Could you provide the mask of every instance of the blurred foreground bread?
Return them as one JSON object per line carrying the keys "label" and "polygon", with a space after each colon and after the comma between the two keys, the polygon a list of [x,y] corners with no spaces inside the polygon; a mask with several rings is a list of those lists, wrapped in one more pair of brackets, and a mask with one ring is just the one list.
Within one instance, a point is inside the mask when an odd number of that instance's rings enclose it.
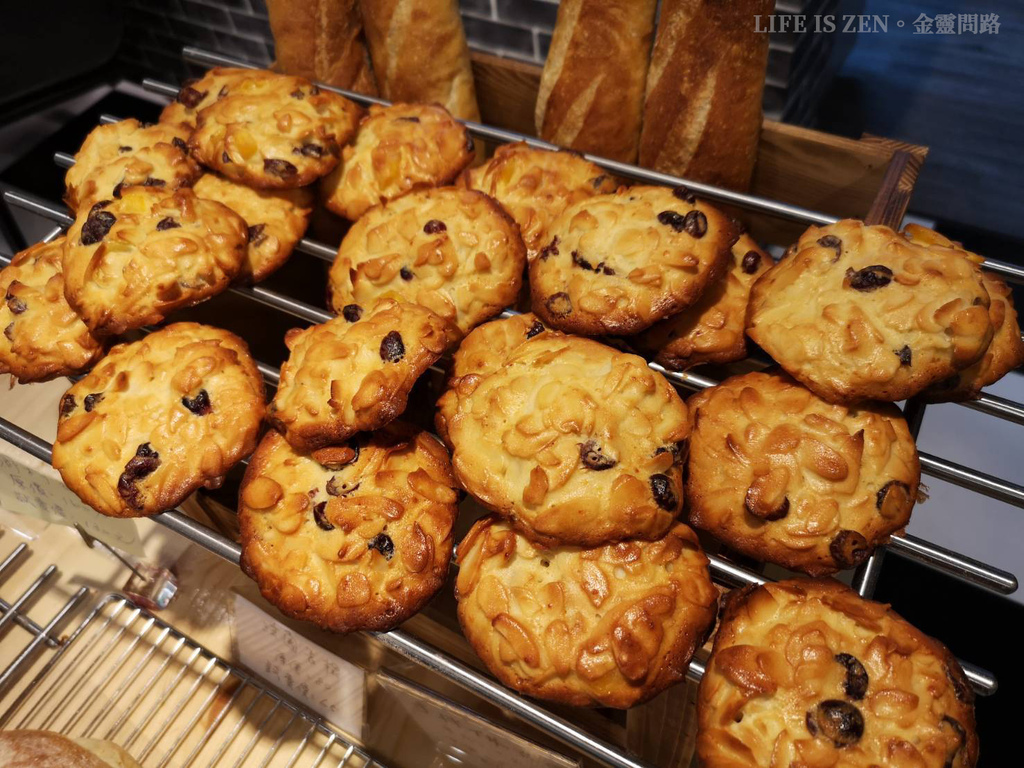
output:
{"label": "blurred foreground bread", "polygon": [[141,768],[139,764],[121,747],[109,741],[65,736],[57,733],[44,731],[18,730],[0,733],[0,768]]}
{"label": "blurred foreground bread", "polygon": [[367,43],[382,96],[394,102],[439,103],[457,118],[479,121],[479,113],[465,35],[456,0],[360,0]]}
{"label": "blurred foreground bread", "polygon": [[635,162],[640,134],[641,114],[654,22],[656,0],[563,0],[560,6],[549,53],[540,84],[535,115],[536,128],[541,138],[565,147],[625,162]]}
{"label": "blurred foreground bread", "polygon": [[775,0],[664,0],[647,80],[639,158],[640,165],[689,179],[739,190],[748,190],[756,157],[762,117],[762,99],[770,35],[756,32],[754,16],[771,14]]}

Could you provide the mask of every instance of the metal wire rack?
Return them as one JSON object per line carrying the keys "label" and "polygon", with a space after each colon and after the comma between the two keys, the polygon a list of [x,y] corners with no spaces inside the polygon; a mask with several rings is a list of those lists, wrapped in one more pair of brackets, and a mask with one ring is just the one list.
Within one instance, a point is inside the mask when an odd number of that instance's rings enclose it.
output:
{"label": "metal wire rack", "polygon": [[[432,670],[600,763],[621,768],[652,768],[619,748],[600,740],[574,724],[521,697],[459,661],[400,629],[385,633],[373,633],[376,640],[389,649]],[[855,572],[853,584],[862,596],[872,595],[885,549],[992,591],[1009,595],[1018,587],[1015,575],[910,535],[895,537]],[[684,185],[706,198],[809,224],[834,223],[835,217],[773,200],[729,191],[586,154],[587,159],[619,176],[669,186]],[[1024,487],[932,455],[921,453],[921,465],[924,473],[1024,509]],[[241,552],[239,545],[174,509],[153,519],[225,559],[238,564]],[[231,291],[310,323],[321,323],[333,317],[327,311],[258,286],[235,286]],[[713,579],[729,587],[766,583],[768,578],[719,556],[709,555]],[[9,191],[4,194],[5,203],[38,213],[60,225],[47,237],[54,237],[74,219],[59,207],[35,197]],[[1024,405],[985,393],[980,399],[962,405],[1024,426]],[[0,437],[42,460],[50,461],[50,444],[0,418]],[[536,138],[464,120],[470,134],[495,142],[523,141],[532,146],[548,149],[558,148]],[[206,67],[221,66],[255,68],[250,63],[194,48],[184,48],[184,59]],[[649,364],[681,390],[698,390],[718,383],[698,374],[673,372],[653,363]],[[983,695],[994,693],[998,684],[990,673],[964,661],[960,662],[976,690]],[[326,261],[333,260],[337,248],[307,238],[299,243],[296,250]],[[1024,283],[1024,268],[988,259],[982,266],[1013,282]],[[923,419],[924,405],[911,400],[904,411],[915,437]],[[142,84],[152,92],[173,97],[178,87],[148,78]],[[389,102],[320,84],[361,104],[385,104]],[[259,368],[270,385],[278,383],[278,369],[261,361]],[[692,662],[687,676],[696,682],[705,670],[700,657]],[[59,152],[54,160],[65,168],[74,161],[71,156]],[[104,123],[118,118],[103,116]]]}

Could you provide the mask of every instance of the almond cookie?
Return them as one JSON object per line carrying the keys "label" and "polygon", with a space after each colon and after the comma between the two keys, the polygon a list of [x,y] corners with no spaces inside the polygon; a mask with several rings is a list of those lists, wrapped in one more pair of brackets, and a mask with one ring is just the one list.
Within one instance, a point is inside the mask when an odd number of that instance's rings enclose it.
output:
{"label": "almond cookie", "polygon": [[733,246],[726,272],[707,288],[697,303],[632,338],[631,343],[666,368],[680,372],[704,363],[723,364],[743,359],[747,356],[745,321],[750,289],[753,284],[773,263],[771,257],[757,246],[749,235],[743,234]]}
{"label": "almond cookie", "polygon": [[457,514],[458,495],[447,452],[436,438],[395,422],[380,431],[307,454],[299,454],[274,430],[267,433],[248,466],[239,497],[239,517],[243,570],[257,582],[264,597],[291,618],[306,620],[338,633],[360,630],[389,631],[421,609],[445,583],[452,551],[452,530]]}
{"label": "almond cookie", "polygon": [[192,188],[198,197],[222,203],[242,217],[248,225],[247,236],[248,243],[246,255],[239,278],[248,282],[260,282],[286,263],[298,241],[305,235],[314,204],[314,193],[308,188],[289,190],[259,190],[239,184],[213,174],[204,174]]}
{"label": "almond cookie", "polygon": [[790,766],[972,768],[977,764],[978,750],[972,690],[959,664],[944,645],[913,627],[888,606],[863,599],[844,585],[830,579],[786,581],[742,589],[729,594],[698,694],[697,757],[703,768],[760,768],[767,765]]}
{"label": "almond cookie", "polygon": [[123,188],[134,186],[158,187],[167,192],[190,186],[200,175],[200,168],[189,155],[186,143],[189,133],[188,129],[172,124],[143,125],[134,118],[100,126],[91,131],[83,143],[65,177],[66,190],[64,198],[69,207],[76,212],[89,207],[97,201],[119,197]]}
{"label": "almond cookie", "polygon": [[330,304],[337,314],[350,304],[371,305],[386,294],[425,306],[465,333],[514,302],[519,292],[525,261],[525,249],[516,224],[491,197],[476,191],[450,187],[416,190],[366,212],[352,225],[342,242],[330,272]]}
{"label": "almond cookie", "polygon": [[868,399],[901,401],[979,361],[994,334],[989,315],[990,300],[979,267],[950,248],[911,242],[889,228],[846,219],[829,227],[810,227],[786,256],[755,283],[751,290],[746,333],[795,378],[829,402],[852,403]]}
{"label": "almond cookie", "polygon": [[459,620],[467,639],[492,673],[508,687],[532,696],[571,705],[628,708],[649,699],[683,679],[694,651],[704,643],[714,624],[719,595],[709,579],[708,562],[693,531],[678,523],[656,541],[629,540],[589,549],[573,546],[541,547],[515,531],[508,523],[491,516],[478,520],[458,547],[459,572],[456,587]]}
{"label": "almond cookie", "polygon": [[322,324],[290,331],[284,338],[291,354],[282,367],[278,389],[269,411],[272,424],[300,451],[308,451],[343,441],[358,432],[379,429],[405,411],[410,390],[420,375],[439,358],[449,344],[450,325],[432,312],[418,305],[386,299],[369,308],[354,304],[347,307],[341,316]]}
{"label": "almond cookie", "polygon": [[500,145],[484,165],[464,171],[460,178],[460,184],[483,192],[497,199],[519,225],[527,250],[527,257],[532,261],[544,244],[544,234],[548,225],[570,205],[595,195],[614,192],[616,188],[615,179],[576,152],[535,149],[522,142]]}
{"label": "almond cookie", "polygon": [[194,323],[176,323],[154,332],[136,342],[118,345],[85,377],[71,387],[61,399],[52,464],[59,471],[66,485],[97,512],[114,517],[148,516],[171,509],[200,487],[218,488],[226,472],[255,448],[265,405],[263,380],[243,340],[225,330]]}
{"label": "almond cookie", "polygon": [[450,184],[474,157],[474,145],[465,128],[442,107],[435,104],[394,104],[386,107],[373,105],[362,121],[353,143],[343,148],[341,164],[322,181],[321,190],[325,206],[338,215],[354,221],[372,206],[391,200],[416,187]]}
{"label": "almond cookie", "polygon": [[263,189],[290,189],[305,186],[330,172],[338,163],[341,146],[355,134],[361,112],[358,106],[341,96],[321,89],[304,78],[281,75],[270,77],[258,74],[251,77],[245,77],[229,85],[227,94],[196,113],[196,130],[191,134],[188,144],[194,156],[204,165],[237,182]]}
{"label": "almond cookie", "polygon": [[[504,358],[496,357],[490,374],[469,374],[453,379],[439,404],[438,429],[453,448],[453,465],[461,485],[486,507],[509,519],[519,531],[544,544],[562,543],[593,546],[625,538],[653,539],[665,534],[682,508],[682,470],[690,429],[687,410],[673,387],[638,356],[625,354],[595,341],[544,331],[512,348]],[[473,331],[464,343],[476,344]]]}
{"label": "almond cookie", "polygon": [[268,79],[276,77],[276,74],[265,70],[256,70],[244,68],[230,68],[219,67],[209,70],[202,78],[189,80],[183,84],[174,100],[163,109],[159,119],[161,123],[167,123],[184,126],[189,134],[195,127],[198,112],[228,94],[234,84],[246,78],[263,77]]}
{"label": "almond cookie", "polygon": [[691,524],[746,555],[815,576],[855,567],[868,557],[875,547],[908,524],[919,486],[920,468],[915,442],[900,411],[892,404],[878,403],[853,408],[825,402],[783,374],[756,372],[730,378],[691,397],[688,404],[694,425],[688,461],[686,495]]}
{"label": "almond cookie", "polygon": [[0,270],[0,293],[5,298],[0,306],[0,373],[10,373],[23,383],[43,381],[84,372],[103,355],[103,347],[67,303],[63,291],[64,282],[61,264],[66,238],[61,237],[49,243],[38,243],[15,255],[9,265]]}
{"label": "almond cookie", "polygon": [[731,219],[682,188],[638,187],[620,189],[616,194],[590,197],[566,208],[546,229],[546,244],[530,265],[532,309],[546,323],[561,330],[586,335],[632,335],[648,328],[654,323],[692,306],[727,267],[731,247],[739,235]]}
{"label": "almond cookie", "polygon": [[189,188],[170,193],[156,188],[136,187],[125,189],[120,199],[100,201],[87,210],[80,211],[68,235],[63,261],[65,298],[95,335],[114,335],[160,321],[176,309],[195,305],[225,290],[241,270],[246,256],[247,223],[226,205],[197,197]]}

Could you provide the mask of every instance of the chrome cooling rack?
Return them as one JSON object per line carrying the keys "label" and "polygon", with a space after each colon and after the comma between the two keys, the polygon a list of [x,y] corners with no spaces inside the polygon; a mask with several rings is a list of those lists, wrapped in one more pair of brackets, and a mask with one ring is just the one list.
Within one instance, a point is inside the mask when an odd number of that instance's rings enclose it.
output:
{"label": "chrome cooling rack", "polygon": [[[618,768],[653,768],[622,749],[596,738],[578,726],[554,714],[399,628],[387,633],[372,633],[376,640],[389,649],[428,668],[594,760]],[[872,596],[886,549],[932,568],[997,593],[1012,594],[1019,584],[1013,574],[911,535],[895,536],[854,572],[853,585],[862,596]],[[587,159],[616,175],[653,184],[673,186],[684,185],[705,198],[811,225],[833,223],[837,218],[781,202],[725,190],[586,154]],[[923,473],[1024,509],[1024,487],[926,453],[920,454]],[[241,551],[239,545],[174,509],[152,519],[231,562],[238,564]],[[310,323],[322,323],[333,316],[326,311],[259,286],[234,286],[230,291]],[[45,239],[56,237],[74,220],[61,206],[10,190],[4,193],[4,203],[39,214],[59,224]],[[711,570],[714,580],[728,587],[767,583],[769,578],[711,553]],[[41,460],[51,461],[51,445],[0,417],[0,437]],[[1024,405],[985,393],[980,399],[960,405],[1024,426]],[[558,148],[535,138],[469,121],[462,121],[472,135],[498,143],[521,141],[546,150]],[[250,63],[190,47],[182,49],[185,60],[206,67],[221,66],[255,68]],[[649,363],[679,389],[693,391],[715,385],[717,381],[694,373],[677,373]],[[971,664],[960,661],[975,690],[982,695],[994,693],[998,685],[992,674]],[[982,266],[1010,281],[1024,284],[1024,268],[988,259]],[[306,238],[295,249],[328,262],[333,260],[337,248]],[[915,438],[920,427],[925,406],[912,399],[904,410]],[[179,87],[147,78],[142,85],[152,92],[174,98]],[[320,84],[363,105],[389,102]],[[259,367],[269,385],[276,385],[280,374],[276,367],[260,362]],[[687,677],[698,681],[704,672],[702,657],[692,660]],[[58,152],[54,160],[64,168],[73,163],[73,156]],[[102,120],[109,123],[119,118],[104,115]],[[0,267],[7,261],[0,255]]]}

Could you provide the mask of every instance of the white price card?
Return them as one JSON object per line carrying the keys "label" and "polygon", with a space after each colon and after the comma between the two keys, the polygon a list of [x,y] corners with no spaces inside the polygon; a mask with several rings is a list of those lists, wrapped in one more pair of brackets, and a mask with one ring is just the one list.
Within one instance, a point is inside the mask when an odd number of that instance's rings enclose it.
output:
{"label": "white price card", "polygon": [[242,664],[355,738],[360,739],[364,720],[365,674],[361,668],[343,660],[300,635],[276,620],[240,595],[235,594],[235,632],[239,658]]}

